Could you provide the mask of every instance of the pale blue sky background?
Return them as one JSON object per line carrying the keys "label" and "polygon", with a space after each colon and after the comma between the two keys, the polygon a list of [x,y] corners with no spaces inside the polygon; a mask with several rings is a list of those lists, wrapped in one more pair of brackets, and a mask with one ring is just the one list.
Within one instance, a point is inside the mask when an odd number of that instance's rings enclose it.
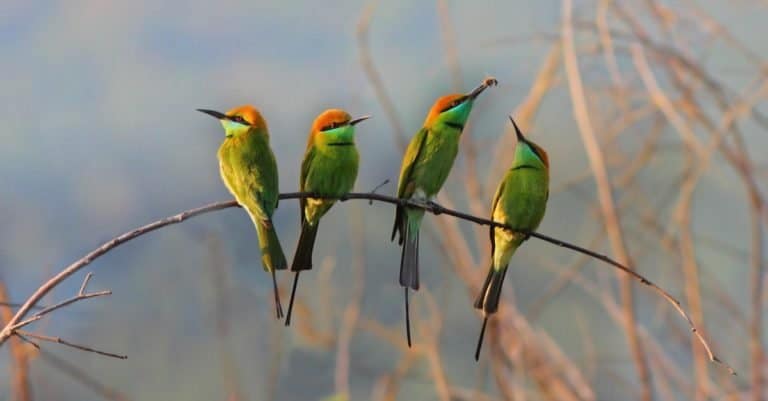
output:
{"label": "pale blue sky background", "polygon": [[[396,182],[401,155],[392,139],[391,128],[360,67],[354,29],[366,4],[358,1],[290,2],[236,1],[39,1],[5,0],[0,8],[0,239],[0,273],[15,299],[23,299],[47,277],[106,239],[140,224],[229,196],[219,180],[215,152],[223,137],[219,125],[195,108],[226,109],[245,102],[258,106],[268,120],[284,193],[295,190],[307,131],[314,116],[327,107],[345,107],[352,115],[372,114],[375,118],[359,126],[358,143],[363,160],[356,190],[368,191],[386,178]],[[51,334],[88,339],[94,345],[131,355],[128,361],[115,361],[54,349],[135,399],[206,400],[221,396],[218,368],[203,362],[216,357],[205,263],[207,254],[198,234],[203,231],[217,233],[234,265],[237,324],[233,334],[244,390],[257,400],[265,389],[263,365],[269,352],[268,283],[258,266],[253,228],[241,212],[229,209],[137,240],[93,264],[93,289],[112,288],[115,296],[84,304],[55,316],[43,330]],[[519,104],[550,46],[546,40],[494,44],[498,39],[558,31],[560,2],[449,1],[466,91],[490,73],[502,83],[479,100],[472,117],[473,135],[485,147],[507,128],[507,116]],[[433,99],[451,91],[450,72],[445,66],[435,2],[380,1],[370,29],[371,52],[408,134],[417,131]],[[387,205],[370,206],[356,205],[366,213],[369,286],[366,311],[393,325],[400,321],[401,298],[395,280],[399,249],[387,241],[393,212]],[[545,102],[531,133],[548,150],[553,161],[553,185],[575,177],[588,167],[564,91],[559,90]],[[278,399],[315,399],[332,391],[333,354],[303,347],[286,331],[288,345],[277,387]],[[707,178],[701,201],[696,203],[697,230],[717,229],[726,242],[736,244],[745,239],[746,216],[739,207],[730,213],[712,214],[711,208],[743,201],[730,172],[714,170]],[[465,293],[446,300],[446,355],[452,380],[472,387],[476,373],[469,346],[460,345],[464,335],[474,339],[477,321]],[[592,218],[591,184],[553,198],[541,230],[582,244]],[[764,16],[744,1],[729,7],[705,5],[760,55],[766,55]],[[338,252],[338,274],[348,267],[347,219],[355,207],[347,203],[327,216],[315,259]],[[353,394],[369,394],[372,379],[395,366],[391,356],[369,353],[374,340],[364,336],[354,346]],[[46,383],[38,392],[71,401],[91,393],[49,368],[35,365],[34,376]],[[740,91],[751,74],[730,58],[728,46],[720,46],[710,53],[711,68]],[[568,347],[573,322],[557,318],[595,303],[563,302],[557,315],[542,317],[543,326]],[[295,203],[284,202],[275,216],[287,254],[293,254],[297,214]],[[602,339],[616,366],[626,368],[621,332],[609,324],[611,335]],[[425,273],[427,283],[462,292],[446,270],[432,265]],[[530,272],[511,276],[533,280],[517,296],[543,288],[552,277]],[[425,376],[406,382],[402,394],[432,394]],[[677,161],[660,160],[643,179],[648,186],[669,178],[655,175]],[[532,244],[521,258],[521,273],[539,252],[554,252],[547,245]],[[754,148],[768,146],[764,132],[746,131]],[[66,296],[79,285],[79,276],[46,301]],[[448,181],[447,190],[462,190],[454,176]],[[725,282],[728,291],[746,285],[742,282]],[[336,301],[340,309],[347,297],[343,291]],[[728,277],[728,271],[713,269],[713,275]],[[437,257],[427,248],[421,260]],[[747,270],[742,262],[733,266],[741,274]],[[8,381],[0,374],[0,390]]]}

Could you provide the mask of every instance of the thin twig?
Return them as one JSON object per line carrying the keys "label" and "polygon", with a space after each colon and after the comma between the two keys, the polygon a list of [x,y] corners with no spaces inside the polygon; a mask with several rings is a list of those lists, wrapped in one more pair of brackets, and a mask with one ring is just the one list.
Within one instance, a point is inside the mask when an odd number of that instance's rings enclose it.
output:
{"label": "thin twig", "polygon": [[127,359],[127,356],[99,350],[90,347],[69,342],[58,337],[50,336],[28,332],[21,330],[15,330],[14,334],[23,338],[26,337],[34,338],[43,341],[57,343],[84,351],[96,353],[105,356],[120,359]]}
{"label": "thin twig", "polygon": [[[33,293],[0,332],[0,346],[6,342],[19,323],[35,304],[41,300],[45,295],[67,278],[89,264],[94,260],[114,248],[139,236],[171,224],[176,224],[200,214],[231,207],[236,206],[235,200],[226,202],[220,202],[189,210],[167,218],[154,222],[118,236],[100,246],[66,268],[46,282]],[[36,315],[41,315],[69,304],[80,299],[72,299],[45,309]],[[105,292],[92,294],[92,296],[109,295]]]}
{"label": "thin twig", "polygon": [[[372,200],[396,205],[420,208],[434,215],[448,215],[463,220],[496,228],[502,228],[516,232],[521,232],[549,243],[587,255],[604,262],[626,273],[641,283],[650,287],[668,301],[687,321],[692,331],[698,338],[707,351],[710,360],[724,365],[734,375],[733,369],[714,355],[709,346],[677,299],[649,280],[629,267],[618,262],[603,254],[536,232],[520,230],[503,223],[449,209],[432,202],[425,203],[374,193],[349,193],[340,197],[331,197],[313,193],[295,192],[279,194],[281,200],[305,198],[336,199],[342,202],[353,199]],[[32,305],[62,281],[106,253],[130,240],[169,225],[176,224],[199,215],[228,208],[239,207],[235,200],[214,203],[182,212],[127,232],[103,244],[66,268],[44,284],[26,301],[24,305]],[[0,346],[4,343],[16,328],[14,327],[28,309],[22,308],[0,333]]]}
{"label": "thin twig", "polygon": [[8,330],[12,331],[17,330],[42,318],[48,314],[54,311],[79,301],[91,298],[103,296],[111,295],[111,291],[107,290],[90,293],[84,293],[89,280],[93,274],[89,272],[86,276],[78,292],[78,294],[57,304],[48,307],[43,309],[29,318],[13,325]]}

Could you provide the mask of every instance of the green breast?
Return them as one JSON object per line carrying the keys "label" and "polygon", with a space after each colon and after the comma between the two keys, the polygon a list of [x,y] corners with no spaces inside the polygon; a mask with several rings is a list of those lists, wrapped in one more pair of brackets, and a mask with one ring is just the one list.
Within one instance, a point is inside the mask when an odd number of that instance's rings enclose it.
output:
{"label": "green breast", "polygon": [[415,184],[415,188],[419,189],[430,197],[435,196],[439,191],[445,182],[449,174],[458,152],[458,148],[461,131],[457,129],[443,129],[439,131],[430,131],[427,135],[426,141],[415,163],[411,181]]}
{"label": "green breast", "polygon": [[353,187],[358,173],[359,155],[355,146],[335,146],[316,153],[307,174],[303,189],[308,192],[315,192],[329,196],[340,196],[351,191]]}
{"label": "green breast", "polygon": [[[302,191],[316,193],[328,196],[338,197],[352,191],[358,172],[359,156],[355,146],[334,146],[320,150],[316,150],[302,187]],[[319,200],[309,199],[305,205],[305,216],[313,225],[324,215],[336,200]]]}
{"label": "green breast", "polygon": [[494,214],[513,227],[523,230],[535,230],[541,222],[545,213],[548,196],[548,176],[544,170],[523,166],[509,171],[505,178],[503,192],[498,200]]}

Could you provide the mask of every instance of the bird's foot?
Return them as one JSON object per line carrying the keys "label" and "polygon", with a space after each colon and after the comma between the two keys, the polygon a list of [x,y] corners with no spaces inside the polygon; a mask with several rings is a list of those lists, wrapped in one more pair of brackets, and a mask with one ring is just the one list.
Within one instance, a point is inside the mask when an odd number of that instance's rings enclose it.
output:
{"label": "bird's foot", "polygon": [[442,206],[437,203],[427,199],[426,204],[427,208],[434,214],[437,215],[442,214],[444,209]]}
{"label": "bird's foot", "polygon": [[432,206],[430,206],[430,202],[428,199],[417,197],[412,197],[414,198],[407,199],[406,202],[406,206],[416,207],[419,208],[424,209],[428,209]]}

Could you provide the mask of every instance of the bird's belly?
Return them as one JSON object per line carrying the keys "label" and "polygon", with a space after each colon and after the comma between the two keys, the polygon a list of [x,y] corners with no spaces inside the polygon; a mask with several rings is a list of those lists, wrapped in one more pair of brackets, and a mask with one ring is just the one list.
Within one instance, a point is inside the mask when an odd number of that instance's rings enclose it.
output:
{"label": "bird's belly", "polygon": [[538,227],[544,215],[546,207],[548,182],[545,176],[524,171],[523,173],[518,172],[512,177],[508,177],[505,183],[505,189],[498,201],[493,212],[493,220],[508,224],[513,230],[509,230],[500,228],[494,229],[494,237],[496,246],[494,260],[497,266],[505,266],[516,249],[528,237],[525,233],[514,230],[526,231],[533,231]]}
{"label": "bird's belly", "polygon": [[356,179],[358,168],[358,164],[353,156],[347,157],[342,157],[338,155],[335,157],[329,157],[322,155],[318,155],[306,178],[304,185],[304,190],[308,192],[313,192],[328,196],[340,196],[345,194],[352,190]]}
{"label": "bird's belly", "polygon": [[[304,191],[331,197],[339,197],[349,192],[353,189],[357,174],[358,166],[356,154],[344,155],[337,154],[332,157],[318,155],[304,182]],[[308,198],[305,207],[305,216],[308,221],[314,223],[328,211],[336,199],[320,199]]]}

